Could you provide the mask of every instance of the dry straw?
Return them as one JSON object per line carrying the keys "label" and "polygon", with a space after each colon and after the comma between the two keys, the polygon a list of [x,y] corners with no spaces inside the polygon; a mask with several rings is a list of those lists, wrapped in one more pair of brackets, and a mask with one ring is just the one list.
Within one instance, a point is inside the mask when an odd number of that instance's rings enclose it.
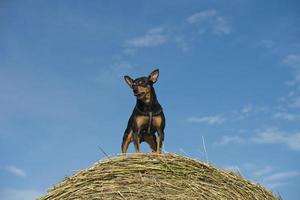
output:
{"label": "dry straw", "polygon": [[213,200],[278,200],[278,198],[261,186],[248,181],[242,177],[230,172],[216,168],[211,165],[185,157],[173,154],[164,154],[160,156],[145,154],[136,154],[125,157],[119,156],[100,161],[90,168],[80,171],[51,188],[47,194],[38,200],[103,200],[116,199],[124,200],[129,199],[134,200],[157,199],[181,200],[190,199]]}

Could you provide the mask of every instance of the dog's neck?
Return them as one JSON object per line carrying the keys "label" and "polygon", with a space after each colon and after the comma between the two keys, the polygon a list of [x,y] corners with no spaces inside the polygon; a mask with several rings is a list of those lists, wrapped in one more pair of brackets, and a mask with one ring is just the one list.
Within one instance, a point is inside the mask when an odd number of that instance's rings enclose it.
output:
{"label": "dog's neck", "polygon": [[140,111],[141,110],[143,112],[148,112],[159,111],[157,110],[161,109],[159,102],[158,102],[154,88],[152,86],[151,91],[149,94],[145,94],[150,96],[146,96],[144,100],[137,99],[137,103],[136,105]]}

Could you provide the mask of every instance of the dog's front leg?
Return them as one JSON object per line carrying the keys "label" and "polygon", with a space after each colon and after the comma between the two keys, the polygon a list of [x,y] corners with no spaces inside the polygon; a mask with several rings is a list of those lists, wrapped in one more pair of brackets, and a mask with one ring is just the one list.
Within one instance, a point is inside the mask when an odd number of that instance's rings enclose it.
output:
{"label": "dog's front leg", "polygon": [[138,131],[134,131],[133,136],[133,140],[135,148],[135,152],[138,153],[140,153],[140,137],[139,137],[141,129],[136,130]]}
{"label": "dog's front leg", "polygon": [[160,128],[158,128],[157,131],[158,135],[157,140],[157,149],[156,153],[159,154],[161,153],[161,149],[163,144],[164,138],[164,131]]}
{"label": "dog's front leg", "polygon": [[132,140],[132,133],[133,135],[132,131],[133,133],[132,129],[128,128],[125,131],[123,138],[121,149],[122,149],[122,154],[125,155],[128,149],[128,147],[129,145]]}

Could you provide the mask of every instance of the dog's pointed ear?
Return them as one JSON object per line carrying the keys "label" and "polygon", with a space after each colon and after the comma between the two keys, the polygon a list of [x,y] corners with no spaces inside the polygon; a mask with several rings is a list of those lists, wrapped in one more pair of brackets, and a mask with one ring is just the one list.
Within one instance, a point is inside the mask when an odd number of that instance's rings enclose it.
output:
{"label": "dog's pointed ear", "polygon": [[150,81],[152,81],[154,84],[157,80],[159,75],[159,69],[158,69],[154,70],[154,71],[150,73],[149,77],[148,77]]}
{"label": "dog's pointed ear", "polygon": [[124,78],[127,84],[132,88],[133,83],[133,79],[128,76],[124,76]]}

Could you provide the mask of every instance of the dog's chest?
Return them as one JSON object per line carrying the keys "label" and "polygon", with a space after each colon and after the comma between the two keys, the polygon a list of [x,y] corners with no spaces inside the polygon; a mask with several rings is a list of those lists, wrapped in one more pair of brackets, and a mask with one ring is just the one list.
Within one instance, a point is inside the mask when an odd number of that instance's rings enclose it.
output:
{"label": "dog's chest", "polygon": [[156,116],[152,116],[152,118],[150,121],[150,116],[146,116],[140,115],[142,116],[137,116],[135,119],[135,123],[138,128],[142,128],[146,126],[152,126],[157,127],[161,126],[162,120],[162,119],[161,115]]}

